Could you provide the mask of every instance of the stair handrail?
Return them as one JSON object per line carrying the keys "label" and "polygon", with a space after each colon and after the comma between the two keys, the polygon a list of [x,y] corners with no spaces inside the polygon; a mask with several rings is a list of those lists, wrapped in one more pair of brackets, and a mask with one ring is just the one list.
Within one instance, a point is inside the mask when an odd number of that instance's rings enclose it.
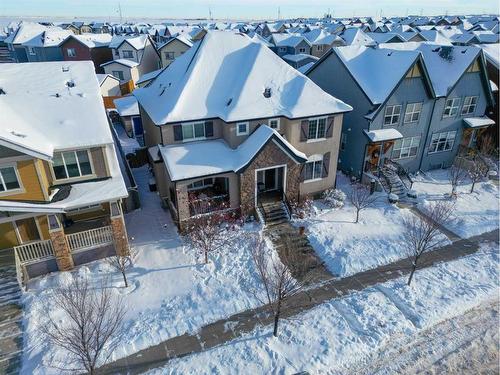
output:
{"label": "stair handrail", "polygon": [[[411,190],[414,182],[407,170],[399,163],[391,159],[387,159],[387,163],[393,165],[396,169],[396,173],[407,190]],[[408,180],[409,186],[407,186],[407,184],[404,179],[406,178]]]}
{"label": "stair handrail", "polygon": [[284,191],[282,191],[282,200],[285,204],[286,210],[287,210],[288,218],[291,219],[292,213],[292,208],[290,204]]}

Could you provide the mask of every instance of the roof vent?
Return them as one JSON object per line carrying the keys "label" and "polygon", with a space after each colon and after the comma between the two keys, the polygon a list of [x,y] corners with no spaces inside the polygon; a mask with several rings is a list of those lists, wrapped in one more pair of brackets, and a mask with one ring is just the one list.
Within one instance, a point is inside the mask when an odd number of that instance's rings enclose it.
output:
{"label": "roof vent", "polygon": [[226,106],[229,106],[232,102],[233,99],[231,98],[227,101]]}
{"label": "roof vent", "polygon": [[59,98],[61,96],[58,92],[57,94],[56,92],[55,97]]}
{"label": "roof vent", "polygon": [[69,70],[69,66],[62,66],[62,71],[64,72],[68,72]]}
{"label": "roof vent", "polygon": [[467,51],[467,49],[465,49],[460,52],[463,54],[465,54]]}
{"label": "roof vent", "polygon": [[66,84],[67,87],[71,88],[75,86],[75,82],[71,80],[69,81],[67,81]]}
{"label": "roof vent", "polygon": [[0,88],[0,95],[6,95],[6,92],[2,89],[4,88]]}
{"label": "roof vent", "polygon": [[387,56],[392,56],[392,51],[388,53]]}
{"label": "roof vent", "polygon": [[27,136],[24,134],[18,133],[14,131],[11,131],[10,133],[15,136],[17,137],[24,138]]}
{"label": "roof vent", "polygon": [[271,88],[265,88],[264,92],[263,94],[265,98],[270,98],[271,96]]}

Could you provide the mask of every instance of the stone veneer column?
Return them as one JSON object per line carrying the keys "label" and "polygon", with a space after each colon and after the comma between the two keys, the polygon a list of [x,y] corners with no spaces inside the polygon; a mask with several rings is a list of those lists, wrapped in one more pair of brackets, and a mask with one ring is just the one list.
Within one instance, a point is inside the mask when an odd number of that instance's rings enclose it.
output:
{"label": "stone veneer column", "polygon": [[49,234],[50,238],[53,248],[54,254],[59,271],[66,271],[70,270],[74,268],[74,263],[64,231],[60,221],[57,215],[48,215],[47,218],[49,229]]}
{"label": "stone veneer column", "polygon": [[110,208],[111,214],[110,218],[113,235],[116,254],[122,256],[126,256],[130,255],[130,251],[129,246],[127,233],[120,205],[118,202],[110,202]]}

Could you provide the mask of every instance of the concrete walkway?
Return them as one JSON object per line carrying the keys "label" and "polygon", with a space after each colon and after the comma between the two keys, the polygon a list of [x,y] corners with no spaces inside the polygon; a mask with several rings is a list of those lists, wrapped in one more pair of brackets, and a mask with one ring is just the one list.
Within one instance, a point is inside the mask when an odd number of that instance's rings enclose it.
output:
{"label": "concrete walkway", "polygon": [[17,281],[12,250],[0,250],[0,374],[4,374],[9,375],[14,374],[18,374],[21,368],[21,359],[23,342],[22,341],[22,308],[20,303],[21,291]]}
{"label": "concrete walkway", "polygon": [[[203,327],[195,334],[186,334],[172,338],[168,340],[107,365],[100,369],[101,373],[112,374],[121,373],[138,374],[164,365],[171,359],[210,349],[225,343],[242,335],[252,330],[258,325],[270,325],[273,319],[267,312],[267,308],[263,306],[258,308],[242,312]],[[283,308],[283,318],[293,316],[310,309],[328,300],[339,297],[364,289],[373,285],[394,279],[409,273],[411,266],[411,259],[407,258],[341,279],[329,281],[320,286],[293,296]],[[437,263],[451,261],[475,253],[479,248],[479,244],[483,242],[498,242],[499,229],[468,239],[463,239],[428,253],[421,257],[419,269],[430,267]],[[418,269],[415,277],[418,279]]]}

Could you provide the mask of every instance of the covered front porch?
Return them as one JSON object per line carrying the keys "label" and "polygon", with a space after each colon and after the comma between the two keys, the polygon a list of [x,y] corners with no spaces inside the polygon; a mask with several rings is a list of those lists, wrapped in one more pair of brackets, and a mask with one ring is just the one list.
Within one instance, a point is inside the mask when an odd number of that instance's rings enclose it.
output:
{"label": "covered front porch", "polygon": [[368,137],[369,141],[366,146],[365,151],[365,155],[363,161],[363,172],[380,178],[380,171],[391,159],[391,151],[397,139],[402,139],[403,137],[400,132],[395,129],[379,129],[377,130],[365,131],[365,135]]}

